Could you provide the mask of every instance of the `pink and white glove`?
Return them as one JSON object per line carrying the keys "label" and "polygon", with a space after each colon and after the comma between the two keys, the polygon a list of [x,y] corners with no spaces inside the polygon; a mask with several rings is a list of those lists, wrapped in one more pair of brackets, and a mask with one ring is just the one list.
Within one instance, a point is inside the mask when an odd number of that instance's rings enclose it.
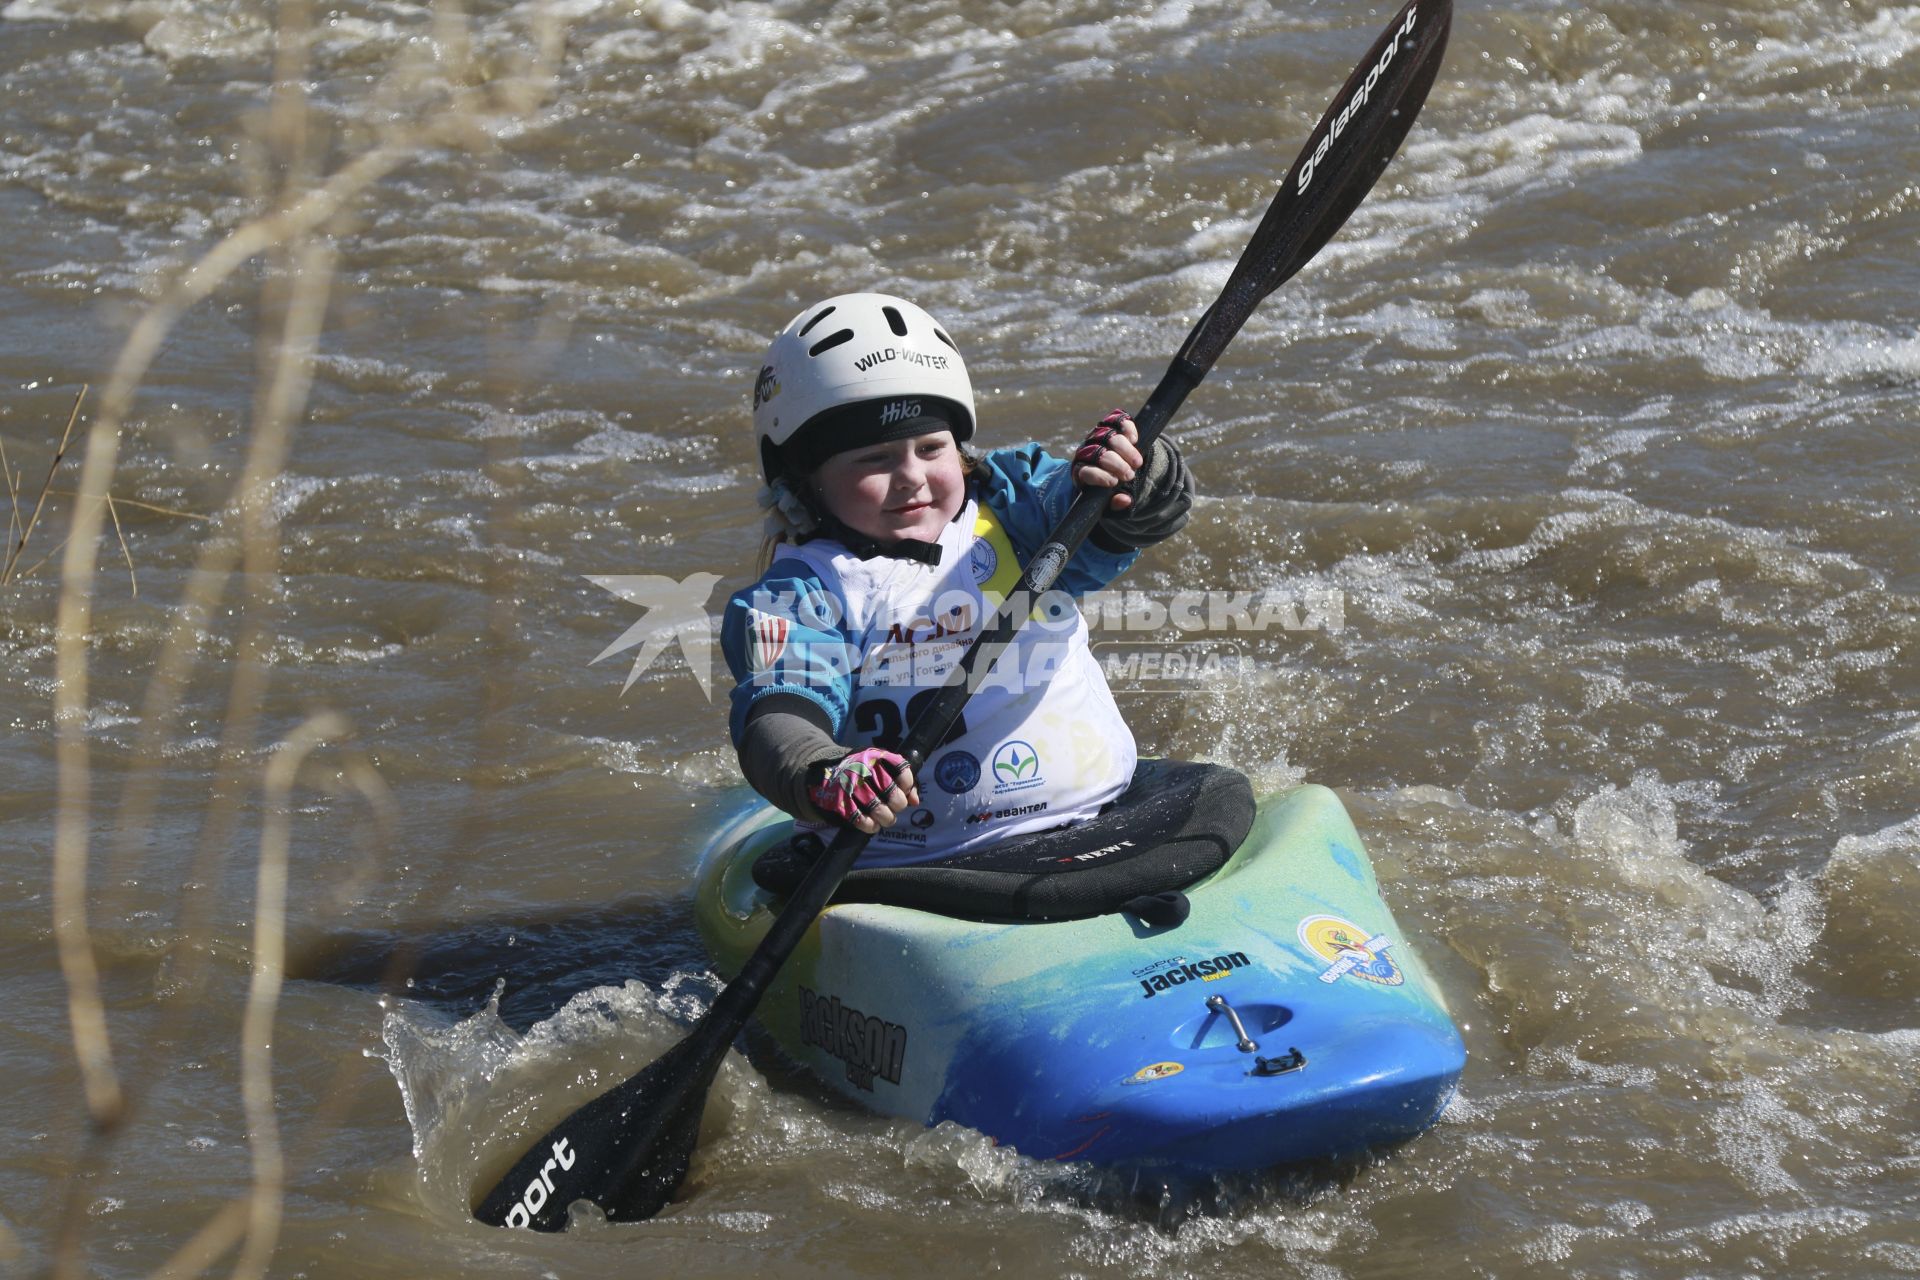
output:
{"label": "pink and white glove", "polygon": [[1109,503],[1113,511],[1124,511],[1133,504],[1133,496],[1127,487],[1146,463],[1137,447],[1138,433],[1136,424],[1124,410],[1115,409],[1103,417],[1074,455],[1072,463],[1075,482],[1084,487],[1116,489]]}
{"label": "pink and white glove", "polygon": [[[835,821],[870,833],[893,823],[898,810],[918,801],[908,762],[902,756],[876,747],[852,752],[830,768],[821,782],[809,788],[809,798],[820,812]],[[885,802],[898,789],[904,799],[897,807]]]}

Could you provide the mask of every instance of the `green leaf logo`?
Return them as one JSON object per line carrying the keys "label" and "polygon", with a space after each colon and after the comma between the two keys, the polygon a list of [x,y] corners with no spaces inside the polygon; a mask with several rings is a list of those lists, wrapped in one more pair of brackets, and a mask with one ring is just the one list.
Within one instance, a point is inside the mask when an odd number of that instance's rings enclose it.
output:
{"label": "green leaf logo", "polygon": [[1037,773],[1038,755],[1028,746],[1023,757],[1020,748],[1026,744],[1014,743],[1005,748],[996,759],[993,766],[996,775],[1008,781],[1022,780]]}

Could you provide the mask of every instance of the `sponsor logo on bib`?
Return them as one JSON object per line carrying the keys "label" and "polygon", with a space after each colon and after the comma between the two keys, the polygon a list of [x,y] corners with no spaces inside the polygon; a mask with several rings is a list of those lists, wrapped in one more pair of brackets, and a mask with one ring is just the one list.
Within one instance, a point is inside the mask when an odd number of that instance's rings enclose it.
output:
{"label": "sponsor logo on bib", "polygon": [[1042,785],[1039,756],[1032,746],[1024,741],[1015,740],[1003,744],[995,753],[992,763],[995,794]]}
{"label": "sponsor logo on bib", "polygon": [[965,794],[978,785],[981,777],[981,767],[978,758],[963,750],[955,750],[948,753],[935,762],[934,779],[942,790],[950,794]]}
{"label": "sponsor logo on bib", "polygon": [[1015,806],[994,810],[988,810],[969,814],[965,820],[967,825],[975,825],[1017,817],[1022,817],[1045,811],[1049,808],[1049,802],[1042,801],[1035,803]]}
{"label": "sponsor logo on bib", "polygon": [[983,583],[990,579],[998,568],[998,554],[987,537],[976,537],[969,551],[969,563],[973,578],[976,583]]}

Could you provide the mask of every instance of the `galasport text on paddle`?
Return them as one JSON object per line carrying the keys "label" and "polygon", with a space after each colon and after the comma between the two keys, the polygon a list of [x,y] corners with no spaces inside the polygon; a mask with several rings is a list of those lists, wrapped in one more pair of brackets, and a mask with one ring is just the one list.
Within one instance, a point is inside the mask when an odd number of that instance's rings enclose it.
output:
{"label": "galasport text on paddle", "polygon": [[[564,1230],[572,1202],[589,1200],[616,1222],[649,1219],[671,1200],[689,1168],[708,1091],[722,1061],[773,979],[818,917],[870,838],[850,828],[841,830],[807,874],[754,953],[681,1042],[643,1070],[573,1113],[530,1147],[473,1210],[482,1223],[549,1231]],[[1377,182],[1415,120],[1441,64],[1451,22],[1451,0],[1409,0],[1357,66],[1301,151],[1220,295],[1198,321],[1136,419],[1143,456],[1259,303],[1315,256]],[[900,750],[916,772],[949,731],[972,693],[972,671],[1000,654],[1025,620],[1029,603],[1048,591],[1108,507],[1111,489],[1084,489],[1029,563],[1008,598],[910,728]]]}

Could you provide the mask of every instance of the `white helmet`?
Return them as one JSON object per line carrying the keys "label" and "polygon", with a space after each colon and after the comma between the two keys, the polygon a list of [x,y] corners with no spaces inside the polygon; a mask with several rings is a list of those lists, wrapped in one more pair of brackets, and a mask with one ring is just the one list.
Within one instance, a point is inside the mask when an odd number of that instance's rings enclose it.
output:
{"label": "white helmet", "polygon": [[838,295],[801,312],[769,344],[753,391],[754,425],[767,480],[783,475],[805,476],[833,453],[950,428],[957,442],[967,441],[974,431],[975,401],[962,358],[952,339],[926,311],[903,299],[875,292]]}

